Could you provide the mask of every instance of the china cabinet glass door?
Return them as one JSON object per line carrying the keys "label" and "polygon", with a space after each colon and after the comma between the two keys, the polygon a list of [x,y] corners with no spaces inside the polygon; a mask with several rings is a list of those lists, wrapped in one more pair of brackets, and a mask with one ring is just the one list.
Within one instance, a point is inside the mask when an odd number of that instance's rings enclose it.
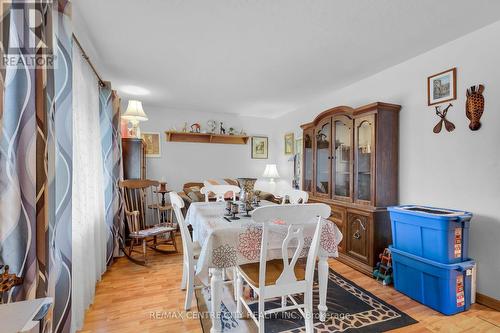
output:
{"label": "china cabinet glass door", "polygon": [[339,116],[334,118],[333,123],[333,128],[334,138],[333,142],[334,146],[334,164],[332,169],[333,175],[332,183],[334,187],[333,194],[335,199],[350,201],[352,196],[352,145],[353,137],[352,130],[353,120],[346,116]]}
{"label": "china cabinet glass door", "polygon": [[303,150],[303,182],[302,187],[303,185],[303,190],[308,192],[312,192],[313,188],[313,130],[308,130],[304,132],[303,145],[304,145]]}
{"label": "china cabinet glass door", "polygon": [[331,157],[330,151],[331,129],[331,117],[318,124],[315,134],[316,138],[316,185],[315,194],[321,196],[329,196],[330,191]]}
{"label": "china cabinet glass door", "polygon": [[375,153],[374,138],[374,116],[368,116],[356,120],[355,124],[356,128],[356,164],[355,168],[356,178],[356,200],[366,203],[371,203],[373,195],[372,191],[373,187],[372,184],[374,175],[373,174],[373,157]]}

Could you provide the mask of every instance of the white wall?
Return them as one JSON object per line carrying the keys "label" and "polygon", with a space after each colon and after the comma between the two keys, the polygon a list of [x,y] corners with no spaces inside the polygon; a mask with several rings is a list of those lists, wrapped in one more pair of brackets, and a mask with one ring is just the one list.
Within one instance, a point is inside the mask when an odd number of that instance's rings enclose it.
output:
{"label": "white wall", "polygon": [[[399,183],[400,203],[421,204],[467,210],[475,213],[471,224],[470,247],[469,255],[478,261],[478,291],[500,300],[500,214],[498,208],[500,199],[500,21],[489,26],[342,89],[333,92],[321,99],[313,102],[277,120],[283,134],[292,130],[301,135],[299,125],[310,121],[321,111],[340,105],[356,107],[376,101],[394,103],[402,105],[400,116],[400,179]],[[438,136],[431,131],[438,120],[433,107],[427,107],[427,77],[452,67],[457,67],[458,89],[458,99],[452,102],[454,106],[448,114],[450,119],[456,126],[456,130],[450,134],[443,129]],[[465,88],[480,83],[485,85],[486,108],[481,120],[482,128],[476,132],[470,131],[465,113]],[[279,166],[283,176],[291,176],[284,171],[291,170],[285,156],[279,155]],[[281,152],[283,148],[282,140],[278,140],[276,149]]]}
{"label": "white wall", "polygon": [[[276,155],[274,140],[272,136],[274,123],[268,119],[249,117],[220,113],[192,112],[152,108],[145,104],[144,108],[150,120],[140,124],[142,132],[161,132],[161,158],[147,158],[147,168],[148,178],[157,179],[165,178],[170,188],[178,191],[182,190],[182,184],[192,181],[201,181],[211,178],[261,177],[267,163],[276,163],[274,159]],[[250,139],[246,145],[216,144],[167,142],[164,132],[174,127],[178,130],[182,129],[185,121],[190,125],[195,122],[202,124],[202,129],[206,129],[208,120],[223,121],[227,131],[231,126],[239,130],[243,128],[248,135],[269,136],[269,160],[251,159],[251,144]],[[262,182],[256,186],[266,190],[267,182]]]}

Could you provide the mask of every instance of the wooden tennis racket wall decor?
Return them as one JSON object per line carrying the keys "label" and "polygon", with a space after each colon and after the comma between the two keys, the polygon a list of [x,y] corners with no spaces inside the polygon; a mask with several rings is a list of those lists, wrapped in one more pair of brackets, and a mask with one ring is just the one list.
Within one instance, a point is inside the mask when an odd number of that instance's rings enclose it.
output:
{"label": "wooden tennis racket wall decor", "polygon": [[433,131],[433,132],[437,134],[441,132],[443,124],[445,125],[445,129],[449,132],[451,132],[455,129],[455,125],[453,123],[446,119],[446,114],[447,116],[448,110],[454,105],[450,103],[442,112],[441,110],[441,106],[435,106],[435,110],[436,114],[437,115],[441,118],[438,123],[434,126]]}

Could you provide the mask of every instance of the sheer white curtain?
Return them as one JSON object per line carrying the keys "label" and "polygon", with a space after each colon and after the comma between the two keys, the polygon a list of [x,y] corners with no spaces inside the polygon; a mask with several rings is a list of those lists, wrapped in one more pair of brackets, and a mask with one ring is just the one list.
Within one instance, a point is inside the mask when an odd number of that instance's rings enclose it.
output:
{"label": "sheer white curtain", "polygon": [[106,238],[107,232],[104,213],[104,197],[102,151],[100,139],[99,106],[99,92],[96,78],[77,46],[73,42],[73,107],[74,111],[73,122],[73,186],[72,193],[73,197],[72,248],[72,263],[73,267],[72,288],[72,332],[83,327],[85,311],[93,301],[96,283],[106,269]]}

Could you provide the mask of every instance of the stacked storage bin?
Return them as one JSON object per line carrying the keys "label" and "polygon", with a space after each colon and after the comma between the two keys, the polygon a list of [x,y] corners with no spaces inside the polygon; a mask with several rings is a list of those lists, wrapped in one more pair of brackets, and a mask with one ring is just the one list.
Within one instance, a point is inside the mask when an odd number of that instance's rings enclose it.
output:
{"label": "stacked storage bin", "polygon": [[467,310],[475,297],[475,262],[468,258],[468,243],[469,227],[472,214],[468,212],[419,206],[408,205],[387,208],[390,212],[393,244],[390,248],[392,255],[395,289],[420,302],[446,315],[450,315]]}

